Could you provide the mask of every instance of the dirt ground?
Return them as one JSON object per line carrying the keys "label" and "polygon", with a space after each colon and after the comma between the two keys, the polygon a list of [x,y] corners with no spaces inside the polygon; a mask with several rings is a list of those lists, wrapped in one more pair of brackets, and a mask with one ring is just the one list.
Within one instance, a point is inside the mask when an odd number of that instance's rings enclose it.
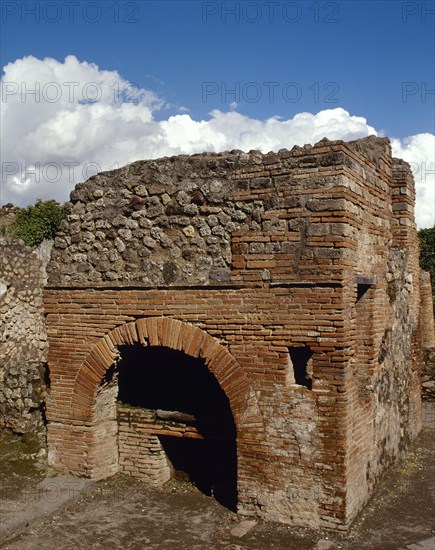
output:
{"label": "dirt ground", "polygon": [[[369,503],[346,534],[316,531],[268,523],[259,522],[242,537],[231,532],[243,520],[209,497],[205,496],[189,483],[170,480],[162,489],[153,488],[121,475],[90,485],[65,504],[60,505],[46,517],[35,517],[7,535],[0,543],[1,550],[44,550],[48,549],[75,550],[163,550],[202,550],[206,549],[235,550],[303,550],[308,549],[435,550],[435,510],[434,499],[435,477],[434,439],[435,417],[435,402],[425,404],[425,429],[401,461],[384,476]],[[17,521],[31,503],[37,507],[45,499],[56,499],[56,495],[40,494],[41,481],[48,474],[38,464],[37,456],[27,453],[25,446],[14,438],[3,435],[0,441],[0,458],[2,465],[0,473],[0,518],[4,526],[12,518]]]}

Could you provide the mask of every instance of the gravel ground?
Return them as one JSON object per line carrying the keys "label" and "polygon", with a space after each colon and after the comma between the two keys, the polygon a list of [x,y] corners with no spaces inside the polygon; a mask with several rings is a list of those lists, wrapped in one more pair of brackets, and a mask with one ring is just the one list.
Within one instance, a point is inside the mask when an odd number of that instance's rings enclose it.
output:
{"label": "gravel ground", "polygon": [[[173,480],[160,489],[149,487],[123,475],[118,475],[104,481],[88,485],[80,495],[72,491],[69,499],[60,499],[55,489],[41,490],[46,472],[39,467],[35,455],[28,455],[23,444],[8,436],[0,438],[0,457],[2,464],[0,475],[0,513],[3,524],[14,518],[14,525],[22,515],[26,522],[0,542],[1,550],[45,550],[58,548],[64,550],[184,550],[218,549],[223,550],[303,550],[308,549],[435,550],[435,508],[434,504],[435,466],[434,452],[435,402],[425,404],[424,414],[425,428],[401,461],[387,473],[378,485],[372,498],[346,534],[316,531],[260,522],[251,526],[188,483]],[[40,511],[39,501],[48,500],[55,502],[59,498],[59,507],[48,507],[48,517],[36,514],[32,522],[28,520],[29,505]]]}

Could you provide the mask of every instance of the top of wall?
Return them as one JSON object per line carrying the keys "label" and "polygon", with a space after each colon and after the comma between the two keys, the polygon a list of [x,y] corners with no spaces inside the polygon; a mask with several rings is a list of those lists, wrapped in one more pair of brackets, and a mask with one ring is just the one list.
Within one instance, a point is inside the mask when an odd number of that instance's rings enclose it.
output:
{"label": "top of wall", "polygon": [[21,209],[17,207],[10,203],[8,203],[1,207],[0,208],[0,229],[5,232],[12,224],[17,214]]}
{"label": "top of wall", "polygon": [[[315,144],[262,155],[259,151],[244,152],[236,150],[219,154],[207,153],[135,162],[118,170],[103,172],[76,186],[66,206],[66,216],[55,239],[51,262],[48,267],[49,285],[56,287],[113,287],[120,286],[149,287],[266,284],[288,280],[337,280],[342,269],[339,260],[345,257],[344,224],[352,223],[350,201],[362,201],[364,193],[377,197],[372,204],[364,197],[366,211],[372,209],[373,225],[381,219],[384,232],[389,230],[391,213],[390,184],[392,169],[391,149],[388,138],[371,137],[351,142],[323,140]],[[362,222],[354,215],[356,232]],[[348,182],[358,179],[360,188]]]}

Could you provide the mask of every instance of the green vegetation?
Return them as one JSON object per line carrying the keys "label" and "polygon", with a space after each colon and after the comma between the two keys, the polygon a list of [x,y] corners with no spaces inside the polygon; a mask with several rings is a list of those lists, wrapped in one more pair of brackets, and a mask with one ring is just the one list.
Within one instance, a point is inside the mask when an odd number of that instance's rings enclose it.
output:
{"label": "green vegetation", "polygon": [[432,293],[433,298],[435,303],[435,225],[434,227],[420,230],[418,233],[420,241],[421,254],[420,255],[420,265],[422,269],[429,272],[431,277]]}
{"label": "green vegetation", "polygon": [[10,227],[11,234],[22,240],[28,245],[33,247],[38,245],[45,239],[53,238],[60,222],[64,216],[64,212],[63,208],[57,201],[53,200],[43,201],[39,199],[35,205],[31,205],[19,211]]}

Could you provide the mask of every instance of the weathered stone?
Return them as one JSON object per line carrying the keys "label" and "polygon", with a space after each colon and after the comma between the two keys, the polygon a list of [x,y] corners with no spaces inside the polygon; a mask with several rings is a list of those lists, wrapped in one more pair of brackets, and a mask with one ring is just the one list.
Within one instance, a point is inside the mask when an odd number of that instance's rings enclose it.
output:
{"label": "weathered stone", "polygon": [[156,248],[157,244],[156,240],[149,236],[145,236],[142,241],[145,246],[151,249],[152,249]]}
{"label": "weathered stone", "polygon": [[115,241],[115,245],[118,251],[122,253],[125,249],[126,248],[125,244],[120,238],[116,238]]}
{"label": "weathered stone", "polygon": [[191,225],[189,225],[183,228],[183,233],[188,237],[193,237],[195,234],[195,230],[193,226]]}
{"label": "weathered stone", "polygon": [[215,282],[213,283],[219,282],[217,283],[228,282],[230,279],[230,273],[229,269],[224,269],[220,268],[222,269],[211,269],[209,275],[210,281]]}
{"label": "weathered stone", "polygon": [[177,280],[178,272],[179,270],[177,265],[173,262],[166,262],[163,266],[163,276],[165,283],[169,284],[174,282]]}
{"label": "weathered stone", "polygon": [[132,239],[132,233],[130,229],[120,229],[118,232],[119,236],[123,238],[124,240],[128,241]]}
{"label": "weathered stone", "polygon": [[[46,281],[45,268],[50,256],[51,247],[43,243],[38,249],[33,250],[13,238],[0,239],[1,258],[0,265],[0,282],[3,282],[0,300],[0,428],[6,428],[20,434],[28,434],[37,439],[41,445],[45,445],[45,427],[42,412],[46,398],[45,373],[45,364],[47,360],[47,337],[44,322],[44,313],[42,299],[43,286]],[[63,247],[65,239],[58,239],[58,246]]]}
{"label": "weathered stone", "polygon": [[244,520],[230,530],[230,532],[232,536],[241,537],[248,533],[251,530],[256,526],[257,522],[253,520]]}

